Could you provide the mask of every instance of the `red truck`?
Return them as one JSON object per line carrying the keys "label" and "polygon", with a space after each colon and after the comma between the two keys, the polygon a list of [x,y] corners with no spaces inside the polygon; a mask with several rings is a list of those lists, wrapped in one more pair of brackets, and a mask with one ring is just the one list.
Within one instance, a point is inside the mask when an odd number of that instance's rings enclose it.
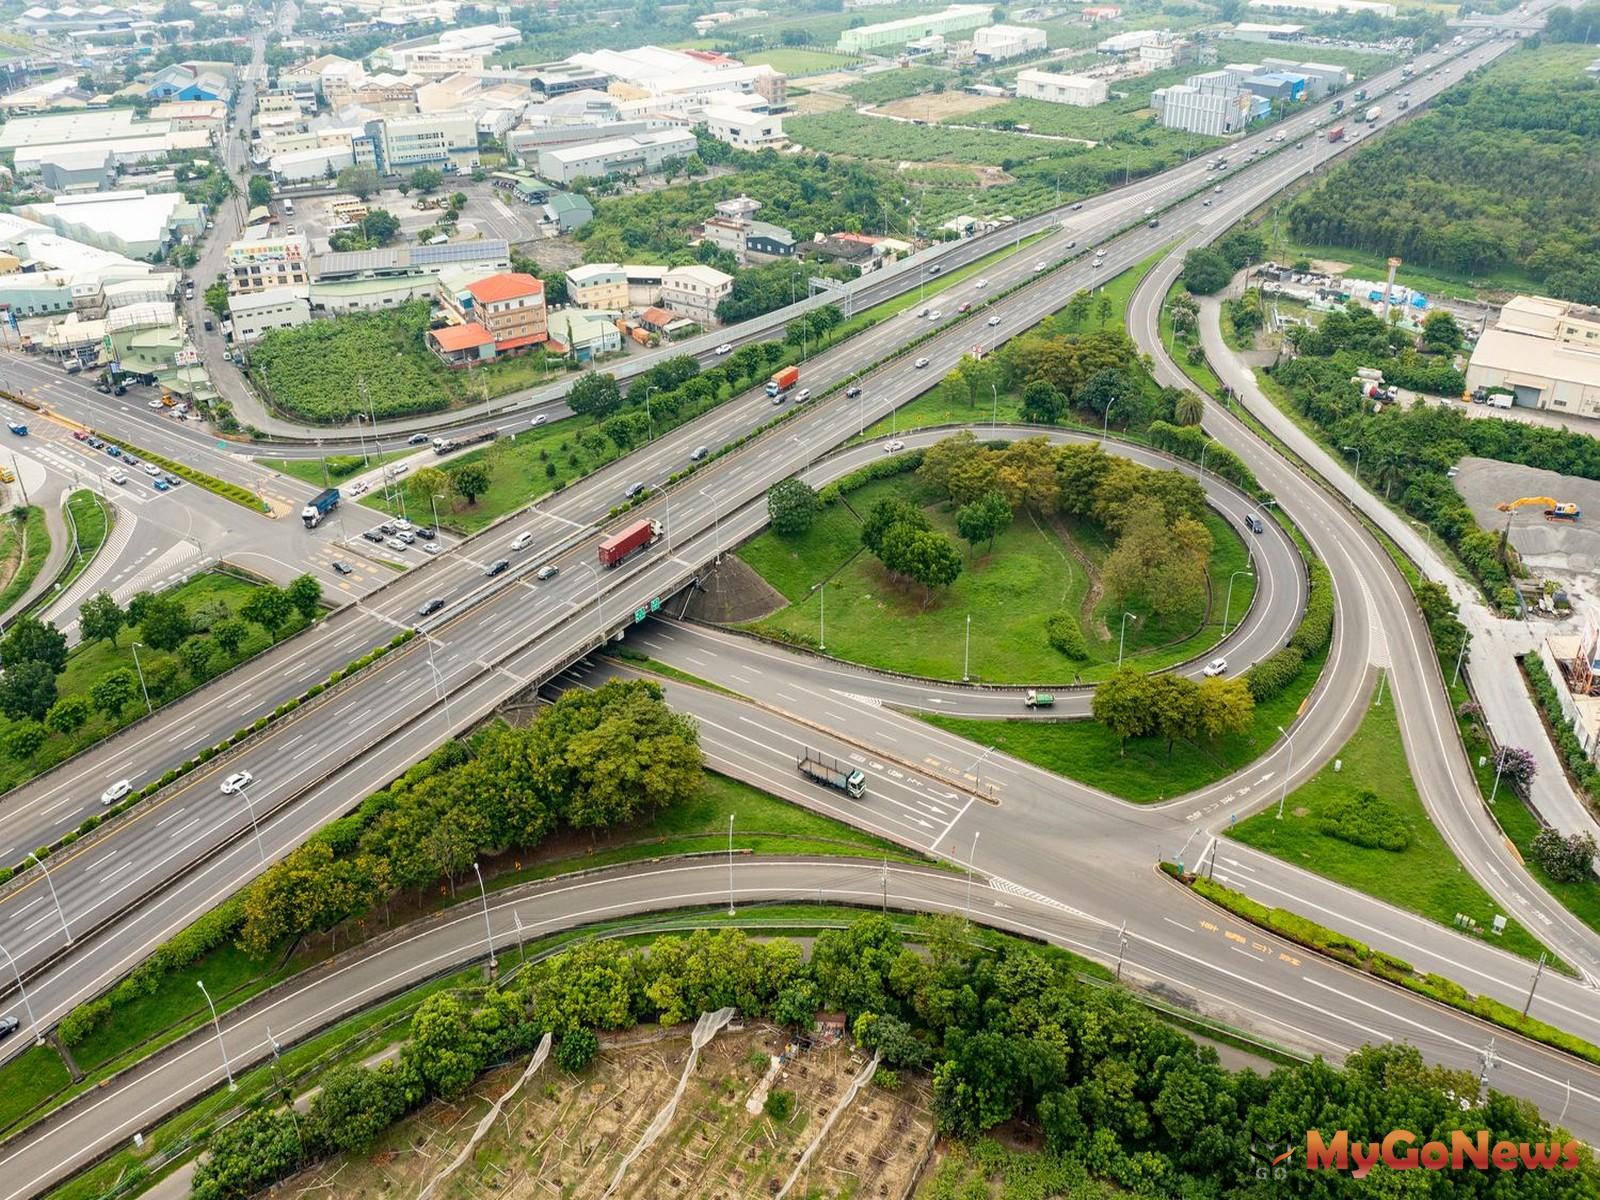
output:
{"label": "red truck", "polygon": [[766,393],[772,397],[779,397],[791,389],[799,382],[800,373],[797,367],[789,366],[773,374],[766,386]]}
{"label": "red truck", "polygon": [[1329,130],[1327,134],[1327,141],[1330,143],[1335,143],[1343,140],[1345,132],[1344,126],[1340,125]]}
{"label": "red truck", "polygon": [[599,562],[606,567],[615,567],[636,551],[653,543],[662,534],[662,525],[653,519],[644,519],[626,527],[602,541],[598,549]]}

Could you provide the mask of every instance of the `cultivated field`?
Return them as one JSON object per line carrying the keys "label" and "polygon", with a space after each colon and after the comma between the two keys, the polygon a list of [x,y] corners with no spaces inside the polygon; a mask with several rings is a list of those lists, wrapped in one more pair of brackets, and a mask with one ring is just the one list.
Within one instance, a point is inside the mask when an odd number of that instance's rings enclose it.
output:
{"label": "cultivated field", "polygon": [[[609,1193],[622,1157],[633,1148],[675,1091],[689,1054],[689,1025],[665,1030],[647,1027],[605,1039],[597,1063],[581,1078],[565,1074],[551,1061],[514,1097],[467,1164],[434,1194],[442,1200],[495,1196],[507,1200],[598,1200],[607,1194],[641,1200],[771,1200],[868,1059],[848,1041],[799,1053],[774,1069],[769,1063],[786,1049],[787,1034],[767,1024],[725,1029],[705,1047],[672,1120]],[[789,1194],[799,1197],[908,1198],[932,1155],[933,1133],[927,1093],[919,1083],[907,1080],[893,1093],[868,1085],[839,1117]],[[286,1184],[284,1195],[410,1200],[455,1156],[493,1100],[508,1090],[524,1067],[519,1063],[485,1076],[466,1098],[453,1104],[436,1103],[390,1130],[368,1155],[340,1157]],[[768,1087],[794,1093],[792,1116],[777,1122],[762,1110]]]}

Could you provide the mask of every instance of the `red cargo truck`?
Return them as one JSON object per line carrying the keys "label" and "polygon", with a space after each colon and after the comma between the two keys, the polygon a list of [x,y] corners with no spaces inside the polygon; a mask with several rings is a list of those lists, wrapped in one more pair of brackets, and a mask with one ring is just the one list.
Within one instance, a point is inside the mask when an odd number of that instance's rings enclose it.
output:
{"label": "red cargo truck", "polygon": [[765,390],[769,396],[778,397],[794,387],[799,381],[800,373],[797,367],[791,366],[782,369],[771,376]]}
{"label": "red cargo truck", "polygon": [[1327,142],[1332,143],[1341,141],[1344,137],[1345,130],[1344,126],[1340,125],[1329,130],[1327,134]]}
{"label": "red cargo truck", "polygon": [[600,542],[598,553],[600,563],[607,567],[614,567],[638,550],[651,544],[661,535],[662,527],[656,520],[645,519],[628,526]]}

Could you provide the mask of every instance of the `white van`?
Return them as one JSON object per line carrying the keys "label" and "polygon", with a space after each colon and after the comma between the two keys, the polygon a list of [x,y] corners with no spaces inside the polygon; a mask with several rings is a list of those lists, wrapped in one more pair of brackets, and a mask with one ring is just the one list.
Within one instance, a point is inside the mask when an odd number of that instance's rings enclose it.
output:
{"label": "white van", "polygon": [[520,551],[527,548],[533,541],[532,534],[525,532],[517,536],[510,544],[510,549],[514,551]]}
{"label": "white van", "polygon": [[1501,409],[1511,409],[1514,404],[1514,396],[1502,392],[1490,393],[1486,400],[1489,406]]}

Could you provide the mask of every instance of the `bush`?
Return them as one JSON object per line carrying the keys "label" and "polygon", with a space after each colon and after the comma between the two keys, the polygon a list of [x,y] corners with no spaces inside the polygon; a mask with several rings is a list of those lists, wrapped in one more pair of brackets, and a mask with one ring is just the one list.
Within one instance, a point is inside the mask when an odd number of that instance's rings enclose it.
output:
{"label": "bush", "polygon": [[1392,803],[1368,790],[1364,790],[1351,797],[1343,797],[1328,806],[1318,818],[1317,825],[1320,832],[1361,847],[1399,852],[1407,848],[1413,838],[1410,828]]}
{"label": "bush", "polygon": [[1088,659],[1088,652],[1080,626],[1073,614],[1065,611],[1059,611],[1048,618],[1046,629],[1049,644],[1068,658],[1078,662]]}
{"label": "bush", "polygon": [[577,1028],[563,1035],[553,1052],[557,1065],[569,1073],[578,1074],[588,1068],[598,1054],[599,1046],[597,1035],[589,1028]]}
{"label": "bush", "polygon": [[763,1105],[764,1111],[768,1117],[777,1122],[787,1121],[794,1112],[794,1092],[780,1089],[774,1089],[769,1092]]}
{"label": "bush", "polygon": [[1279,694],[1295,681],[1304,663],[1304,656],[1298,648],[1291,644],[1252,665],[1246,672],[1244,678],[1254,701],[1258,704]]}
{"label": "bush", "polygon": [[1593,860],[1596,853],[1596,840],[1587,832],[1564,836],[1555,828],[1545,827],[1534,837],[1530,848],[1535,861],[1551,878],[1563,882],[1581,882],[1593,878]]}

